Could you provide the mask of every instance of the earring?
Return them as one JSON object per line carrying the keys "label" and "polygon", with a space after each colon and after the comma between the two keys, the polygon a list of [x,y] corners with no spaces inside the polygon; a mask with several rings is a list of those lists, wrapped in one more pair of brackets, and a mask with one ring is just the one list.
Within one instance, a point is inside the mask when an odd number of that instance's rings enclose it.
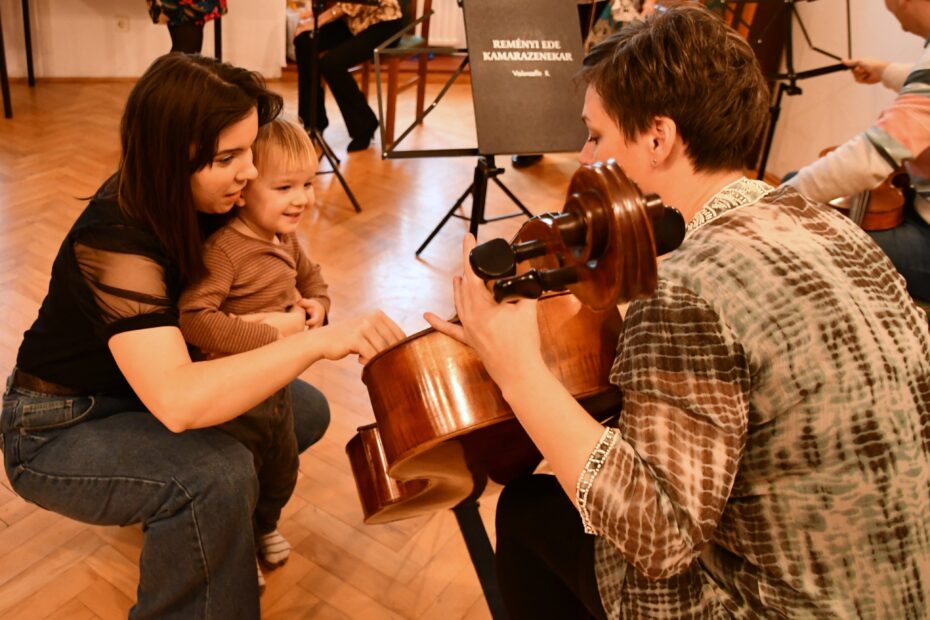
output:
{"label": "earring", "polygon": [[657,160],[656,159],[652,159],[651,162],[651,164],[654,168],[657,164]]}

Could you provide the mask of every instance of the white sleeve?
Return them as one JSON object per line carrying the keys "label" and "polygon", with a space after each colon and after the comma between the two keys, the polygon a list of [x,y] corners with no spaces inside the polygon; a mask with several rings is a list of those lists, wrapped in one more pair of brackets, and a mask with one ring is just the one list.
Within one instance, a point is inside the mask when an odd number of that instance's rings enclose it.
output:
{"label": "white sleeve", "polygon": [[862,133],[799,171],[796,176],[786,182],[801,193],[818,202],[827,202],[835,198],[853,195],[877,187],[895,169],[883,157],[863,133]]}
{"label": "white sleeve", "polygon": [[883,72],[881,78],[881,83],[886,87],[896,92],[902,88],[907,77],[914,68],[914,66],[906,63],[889,63]]}

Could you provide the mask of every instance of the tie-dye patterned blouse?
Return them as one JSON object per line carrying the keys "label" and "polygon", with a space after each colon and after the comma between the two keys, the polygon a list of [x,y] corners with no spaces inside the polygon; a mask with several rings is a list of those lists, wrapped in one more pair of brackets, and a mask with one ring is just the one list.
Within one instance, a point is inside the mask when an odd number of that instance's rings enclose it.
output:
{"label": "tie-dye patterned blouse", "polygon": [[744,179],[728,187],[698,214],[683,245],[661,263],[659,288],[652,299],[631,303],[611,378],[624,391],[624,407],[616,433],[605,432],[605,452],[581,510],[597,539],[597,576],[606,611],[613,618],[797,617],[802,618],[927,618],[930,613],[930,346],[927,318],[908,297],[902,279],[871,239],[843,217],[787,188],[769,192],[765,184]]}
{"label": "tie-dye patterned blouse", "polygon": [[182,25],[193,24],[202,25],[207,21],[220,17],[227,13],[227,0],[147,0],[151,18],[155,24],[166,24],[172,27]]}

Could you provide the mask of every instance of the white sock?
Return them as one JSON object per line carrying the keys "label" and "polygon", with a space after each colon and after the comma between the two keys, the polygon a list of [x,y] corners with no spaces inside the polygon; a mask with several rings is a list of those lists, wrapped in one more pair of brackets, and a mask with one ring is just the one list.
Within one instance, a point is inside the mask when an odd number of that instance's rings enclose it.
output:
{"label": "white sock", "polygon": [[263,560],[269,565],[274,566],[278,566],[284,564],[288,559],[291,549],[291,545],[276,529],[271,532],[260,536],[259,541],[259,550]]}
{"label": "white sock", "polygon": [[260,565],[257,561],[257,576],[259,592],[260,594],[264,591],[266,587],[266,582]]}

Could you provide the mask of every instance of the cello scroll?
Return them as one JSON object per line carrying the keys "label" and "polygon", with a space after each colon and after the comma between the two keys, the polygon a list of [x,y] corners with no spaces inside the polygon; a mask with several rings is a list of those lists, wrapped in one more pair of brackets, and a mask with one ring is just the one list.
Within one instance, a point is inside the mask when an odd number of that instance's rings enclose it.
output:
{"label": "cello scroll", "polygon": [[[496,301],[519,297],[537,298],[547,290],[568,290],[587,306],[599,310],[649,294],[654,290],[657,276],[655,257],[677,248],[685,236],[684,219],[677,210],[667,206],[654,194],[643,195],[613,160],[580,168],[572,178],[563,212],[538,215],[523,226],[512,243],[497,239],[475,247],[470,256],[471,270],[484,279],[492,282]],[[529,268],[518,274],[518,264],[528,262]]]}

